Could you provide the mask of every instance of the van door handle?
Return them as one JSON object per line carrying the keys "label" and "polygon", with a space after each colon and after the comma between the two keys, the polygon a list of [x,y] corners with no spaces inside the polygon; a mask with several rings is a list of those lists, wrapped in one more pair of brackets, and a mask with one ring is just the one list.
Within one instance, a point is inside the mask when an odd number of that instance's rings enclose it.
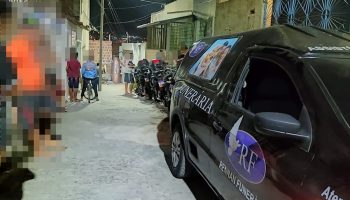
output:
{"label": "van door handle", "polygon": [[213,126],[218,133],[221,133],[223,129],[221,123],[222,122],[213,121]]}

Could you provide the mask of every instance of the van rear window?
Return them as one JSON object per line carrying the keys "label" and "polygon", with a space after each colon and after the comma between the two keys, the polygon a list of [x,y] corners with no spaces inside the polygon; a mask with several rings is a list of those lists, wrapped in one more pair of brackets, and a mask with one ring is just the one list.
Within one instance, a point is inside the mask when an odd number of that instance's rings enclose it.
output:
{"label": "van rear window", "polygon": [[214,76],[221,65],[223,61],[232,48],[237,42],[239,38],[230,38],[228,39],[220,39],[214,42],[211,46],[198,60],[190,69],[189,73],[195,76],[197,76],[204,79],[211,80]]}

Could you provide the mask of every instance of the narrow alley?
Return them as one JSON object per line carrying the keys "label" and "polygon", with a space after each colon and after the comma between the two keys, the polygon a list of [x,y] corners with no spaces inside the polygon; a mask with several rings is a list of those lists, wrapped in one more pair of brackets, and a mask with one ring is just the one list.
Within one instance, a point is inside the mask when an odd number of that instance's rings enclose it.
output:
{"label": "narrow alley", "polygon": [[168,148],[169,131],[168,127],[167,114],[154,104],[130,97],[122,96],[123,90],[123,85],[103,85],[103,91],[100,95],[100,101],[89,104],[85,101],[68,105],[68,112],[63,114],[62,124],[57,127],[63,138],[62,144],[67,148],[52,158],[37,160],[29,166],[37,176],[34,180],[26,182],[24,186],[24,200],[71,200],[75,199],[84,200],[135,200],[144,199],[148,200],[157,199],[175,200],[180,199],[188,200],[195,199],[215,199],[215,197],[203,179],[199,177],[189,182],[173,178],[166,163],[164,153]]}

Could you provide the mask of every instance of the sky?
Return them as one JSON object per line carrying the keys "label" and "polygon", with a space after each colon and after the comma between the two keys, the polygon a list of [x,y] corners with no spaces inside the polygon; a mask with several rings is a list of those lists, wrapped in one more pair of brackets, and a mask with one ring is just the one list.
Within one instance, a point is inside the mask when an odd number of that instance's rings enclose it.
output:
{"label": "sky", "polygon": [[[158,11],[162,9],[162,5],[158,3],[168,3],[174,0],[104,0],[105,8],[104,32],[114,32],[116,36],[121,36],[126,35],[126,32],[133,36],[146,37],[146,28],[141,29],[137,29],[137,26],[140,25],[145,24],[150,22],[150,13]],[[90,0],[90,21],[98,30],[100,25],[100,9],[99,2],[102,0]],[[112,10],[109,5],[116,9]],[[118,21],[123,23],[117,23],[116,19]],[[136,22],[135,19],[139,19]]]}

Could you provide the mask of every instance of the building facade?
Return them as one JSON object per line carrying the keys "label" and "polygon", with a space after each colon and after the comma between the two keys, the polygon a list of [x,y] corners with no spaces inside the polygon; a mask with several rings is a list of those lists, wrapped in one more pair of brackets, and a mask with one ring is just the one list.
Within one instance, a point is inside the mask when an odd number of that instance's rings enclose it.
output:
{"label": "building facade", "polygon": [[214,35],[225,35],[230,34],[247,31],[255,29],[262,28],[263,27],[263,23],[264,7],[263,0],[218,0],[216,6],[216,10],[214,26]]}
{"label": "building facade", "polygon": [[[64,30],[65,35],[59,43],[65,47],[65,61],[69,60],[70,56],[70,51],[74,49],[79,55],[78,59],[82,64],[88,59],[89,51],[89,39],[90,11],[89,13],[90,7],[90,0],[58,0],[61,9],[61,13],[64,21],[65,32]],[[63,76],[63,79],[66,84],[66,93],[65,95],[67,101],[68,99],[68,82],[66,76]],[[65,66],[62,66],[62,74],[66,74]]]}
{"label": "building facade", "polygon": [[89,51],[89,34],[90,26],[89,28],[90,22],[90,0],[61,0],[62,4],[62,12],[66,19],[67,27],[67,49],[75,48],[79,55],[78,59],[82,62],[86,61],[88,59]]}
{"label": "building facade", "polygon": [[139,26],[138,28],[147,28],[148,35],[147,38],[147,47],[146,58],[150,60],[156,58],[157,52],[159,55],[159,50],[163,50],[165,54],[166,60],[170,63],[177,59],[177,56],[180,51],[187,49],[192,46],[193,42],[202,38],[207,37],[212,35],[213,26],[213,22],[215,14],[215,1],[208,1],[204,2],[199,0],[178,0],[164,6],[164,9],[151,15],[151,23]]}
{"label": "building facade", "polygon": [[151,15],[151,22],[140,26],[137,28],[147,28],[148,32],[147,43],[147,51],[146,55],[147,59],[154,59],[158,51],[163,49],[167,61],[171,63],[177,57],[178,53],[187,49],[196,41],[205,37],[230,34],[268,27],[272,25],[284,24],[313,26],[324,29],[332,29],[350,32],[350,5],[348,0],[246,0],[177,0],[164,6],[164,9]]}
{"label": "building facade", "polygon": [[154,59],[158,50],[164,50],[166,59],[170,64],[177,59],[178,54],[185,51],[192,46],[193,43],[205,37],[228,34],[254,29],[262,27],[263,22],[262,18],[263,14],[263,2],[260,0],[209,0],[205,1],[201,0],[178,0],[164,6],[164,9],[151,15],[151,22],[140,26],[137,28],[147,28],[148,32],[147,43],[147,51],[146,55],[147,59]]}

